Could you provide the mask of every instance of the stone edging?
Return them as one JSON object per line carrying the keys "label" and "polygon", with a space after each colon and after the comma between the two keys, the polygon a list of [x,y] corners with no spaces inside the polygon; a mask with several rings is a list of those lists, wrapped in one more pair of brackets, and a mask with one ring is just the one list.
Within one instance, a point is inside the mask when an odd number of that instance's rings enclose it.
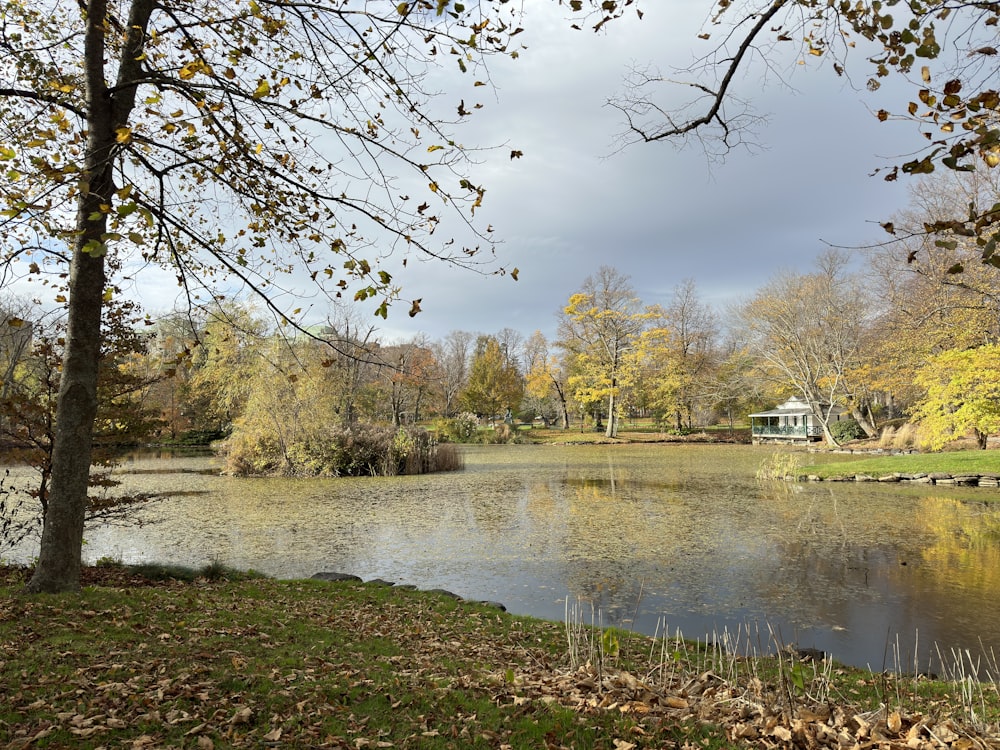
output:
{"label": "stone edging", "polygon": [[896,472],[881,476],[874,476],[865,474],[843,475],[833,476],[824,478],[817,475],[801,475],[785,477],[793,481],[828,482],[877,482],[888,483],[901,482],[948,486],[958,486],[1000,488],[1000,474],[952,474],[940,472],[924,473],[905,473]]}
{"label": "stone edging", "polygon": [[[365,583],[361,577],[352,574],[333,572],[319,572],[311,576],[311,579],[332,582],[354,582]],[[494,608],[504,612],[508,611],[502,603],[485,600],[467,600],[457,594],[440,588],[426,590],[425,592],[445,596],[460,601],[466,601]],[[371,579],[366,583],[370,585],[393,587],[404,590],[417,590],[416,586],[405,584],[398,585],[392,582],[379,579]]]}

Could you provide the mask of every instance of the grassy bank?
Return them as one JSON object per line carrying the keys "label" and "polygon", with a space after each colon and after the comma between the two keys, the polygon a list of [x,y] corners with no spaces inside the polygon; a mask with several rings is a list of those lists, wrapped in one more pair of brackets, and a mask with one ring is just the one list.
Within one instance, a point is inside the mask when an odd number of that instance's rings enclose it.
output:
{"label": "grassy bank", "polygon": [[241,576],[190,581],[154,580],[118,565],[87,569],[83,594],[28,598],[18,593],[25,571],[0,568],[0,747],[160,748],[289,747],[380,748],[586,748],[861,747],[965,748],[995,746],[999,703],[993,683],[958,684],[839,668],[825,661],[808,662],[800,655],[748,659],[731,655],[720,645],[701,647],[675,640],[654,640],[621,631],[595,631],[573,616],[569,625],[511,616],[491,607],[458,601],[448,596],[374,584],[279,581]]}
{"label": "grassy bank", "polygon": [[[886,455],[859,458],[855,456],[841,461],[819,464],[803,465],[797,469],[797,474],[810,474],[825,478],[853,474],[865,474],[877,477],[897,473],[931,473],[940,472],[954,475],[965,474],[1000,474],[1000,450],[966,450],[937,453]],[[803,456],[803,461],[808,461],[807,457]]]}

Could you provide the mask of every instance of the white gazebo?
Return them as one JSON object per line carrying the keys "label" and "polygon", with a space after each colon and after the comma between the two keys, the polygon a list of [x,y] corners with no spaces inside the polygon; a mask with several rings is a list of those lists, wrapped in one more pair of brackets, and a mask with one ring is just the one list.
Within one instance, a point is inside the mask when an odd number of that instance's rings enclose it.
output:
{"label": "white gazebo", "polygon": [[[772,410],[749,415],[753,443],[774,442],[815,441],[823,439],[823,431],[810,406],[800,398],[793,396]],[[834,405],[830,411],[830,421],[835,422],[848,417],[847,410]]]}

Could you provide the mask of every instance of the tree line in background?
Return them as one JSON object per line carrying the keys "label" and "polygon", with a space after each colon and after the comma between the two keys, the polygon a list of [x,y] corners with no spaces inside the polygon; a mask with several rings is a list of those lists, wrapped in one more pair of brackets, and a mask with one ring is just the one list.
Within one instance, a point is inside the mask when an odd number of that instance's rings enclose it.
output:
{"label": "tree line in background", "polygon": [[[225,437],[229,471],[240,474],[334,475],[426,471],[434,442],[411,426],[428,424],[439,441],[511,440],[515,422],[618,433],[623,419],[643,418],[665,431],[679,432],[722,422],[734,428],[747,414],[795,394],[811,406],[829,442],[868,435],[909,420],[920,425],[922,445],[936,449],[971,432],[985,448],[987,435],[1000,430],[1000,310],[998,268],[972,261],[961,275],[953,271],[955,247],[941,248],[925,238],[909,263],[896,246],[871,249],[861,270],[853,268],[846,254],[826,251],[808,273],[780,272],[744,299],[718,311],[703,301],[693,280],[680,282],[664,305],[644,304],[625,275],[610,267],[599,268],[564,302],[553,339],[506,328],[491,334],[454,330],[439,341],[422,336],[388,343],[347,308],[305,333],[273,325],[251,305],[230,304],[214,314],[172,313],[149,325],[135,304],[106,301],[97,446],[152,440],[201,443]],[[62,339],[60,319],[31,320],[30,306],[7,300],[0,340],[0,435],[7,448],[40,470],[39,499],[45,504]],[[966,176],[924,181],[897,225],[926,222],[971,191],[996,189]],[[829,419],[834,405],[850,408],[852,433]],[[972,241],[966,251],[971,261],[979,251]]]}

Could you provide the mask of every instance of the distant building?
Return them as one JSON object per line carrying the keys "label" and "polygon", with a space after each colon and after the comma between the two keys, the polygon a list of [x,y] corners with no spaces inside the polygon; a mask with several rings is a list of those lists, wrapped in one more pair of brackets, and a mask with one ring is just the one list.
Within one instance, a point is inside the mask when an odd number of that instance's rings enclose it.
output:
{"label": "distant building", "polygon": [[[798,397],[794,396],[771,410],[749,415],[753,443],[772,442],[815,441],[823,440],[823,431],[809,405]],[[836,422],[843,418],[849,418],[847,410],[835,405],[830,412],[830,422]]]}

